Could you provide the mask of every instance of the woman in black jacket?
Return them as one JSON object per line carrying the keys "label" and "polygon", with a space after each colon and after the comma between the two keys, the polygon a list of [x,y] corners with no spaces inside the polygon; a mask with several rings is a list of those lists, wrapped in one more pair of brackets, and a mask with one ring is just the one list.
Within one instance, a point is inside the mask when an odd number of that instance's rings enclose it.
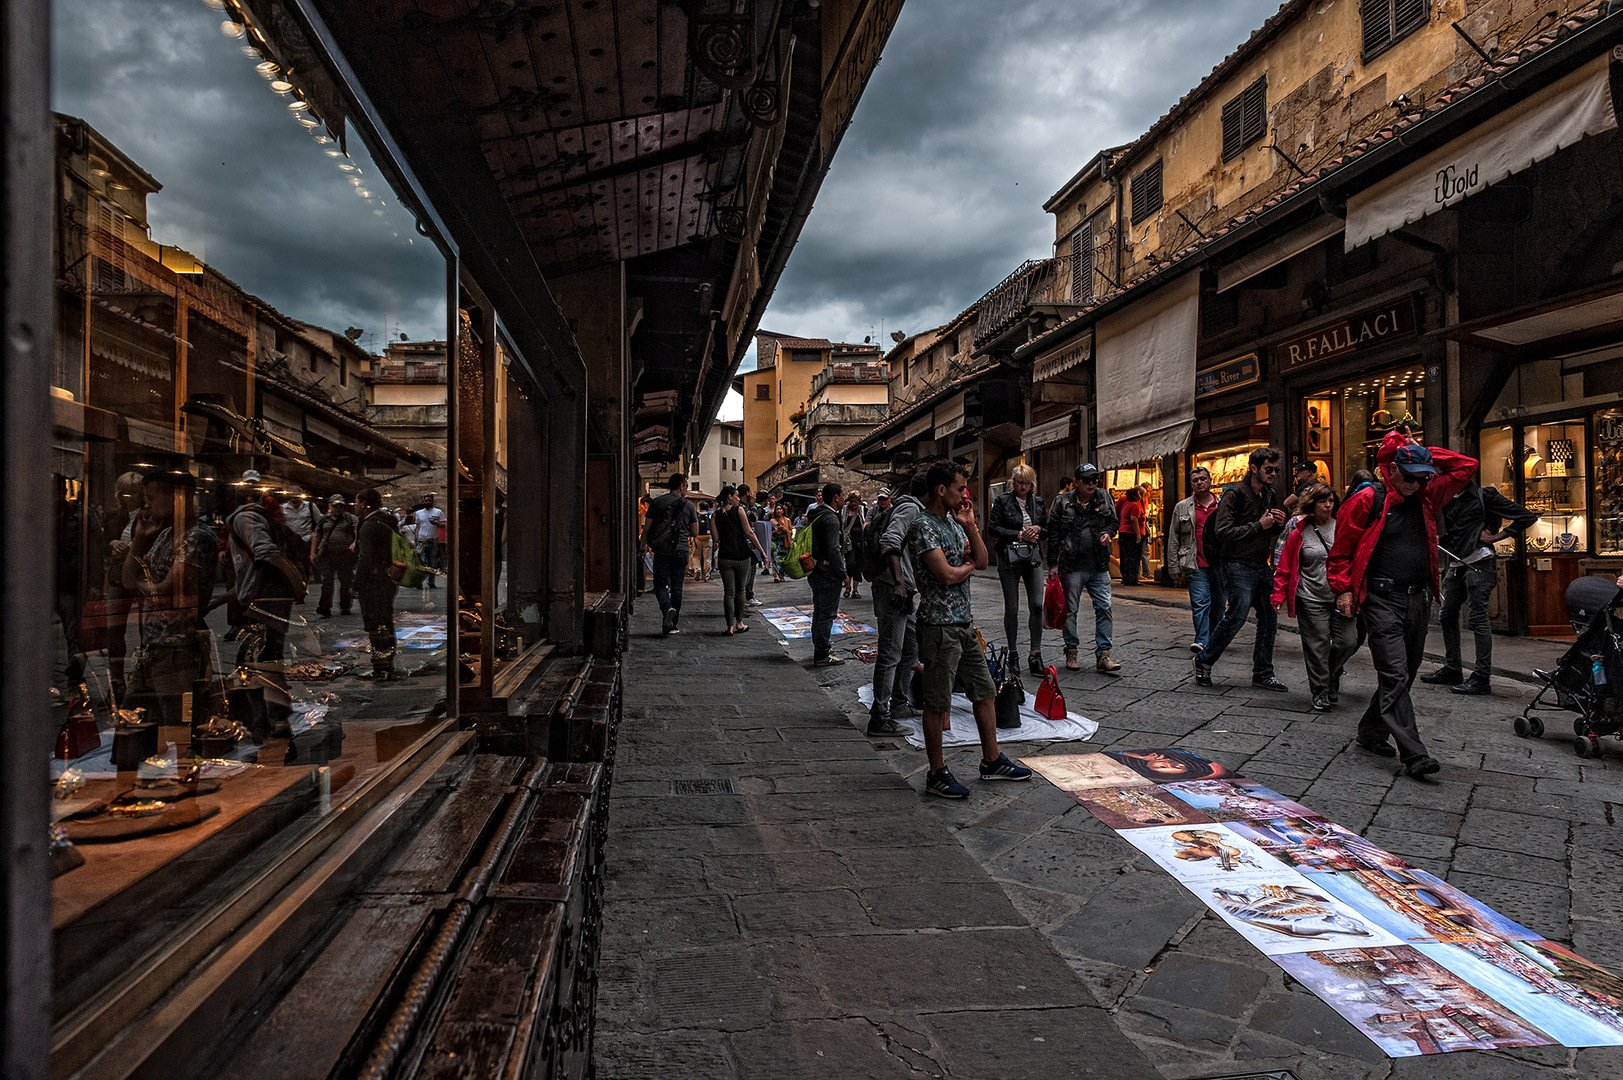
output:
{"label": "woman in black jacket", "polygon": [[1020,583],[1024,583],[1027,597],[1030,643],[1028,667],[1033,674],[1043,674],[1041,639],[1043,627],[1043,592],[1041,542],[1047,534],[1043,499],[1035,494],[1036,474],[1030,465],[1020,464],[1011,473],[1012,489],[994,499],[989,517],[989,530],[998,553],[997,564],[1004,600],[1004,621],[1009,653],[1017,653],[1018,647]]}

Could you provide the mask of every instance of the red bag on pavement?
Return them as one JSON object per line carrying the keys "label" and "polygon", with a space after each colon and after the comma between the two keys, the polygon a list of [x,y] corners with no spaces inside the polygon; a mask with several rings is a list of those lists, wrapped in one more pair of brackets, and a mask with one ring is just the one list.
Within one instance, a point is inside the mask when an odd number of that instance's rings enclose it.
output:
{"label": "red bag on pavement", "polygon": [[1040,715],[1052,720],[1066,719],[1068,715],[1064,698],[1057,682],[1057,669],[1053,666],[1048,666],[1035,698],[1034,709]]}
{"label": "red bag on pavement", "polygon": [[1050,572],[1045,589],[1043,607],[1043,625],[1045,629],[1062,629],[1068,614],[1064,589],[1057,571]]}

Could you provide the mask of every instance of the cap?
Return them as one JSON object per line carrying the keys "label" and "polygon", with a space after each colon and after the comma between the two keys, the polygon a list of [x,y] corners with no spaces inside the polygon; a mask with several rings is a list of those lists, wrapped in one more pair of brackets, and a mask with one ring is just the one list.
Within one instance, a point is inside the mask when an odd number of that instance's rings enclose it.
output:
{"label": "cap", "polygon": [[329,505],[336,506],[342,506],[347,504],[345,498],[340,494],[335,494],[329,501]]}
{"label": "cap", "polygon": [[252,469],[248,469],[243,472],[241,478],[243,483],[251,485],[256,485],[262,482],[262,477],[259,471]]}
{"label": "cap", "polygon": [[1429,450],[1423,446],[1413,445],[1405,445],[1398,449],[1394,458],[1394,465],[1404,472],[1422,475],[1436,475],[1436,470]]}
{"label": "cap", "polygon": [[1294,463],[1293,470],[1299,472],[1303,470],[1317,472],[1317,467],[1313,462],[1305,460],[1298,460]]}
{"label": "cap", "polygon": [[1077,466],[1074,474],[1076,479],[1080,481],[1087,480],[1095,480],[1102,479],[1103,475],[1102,471],[1096,466],[1090,463],[1084,463]]}

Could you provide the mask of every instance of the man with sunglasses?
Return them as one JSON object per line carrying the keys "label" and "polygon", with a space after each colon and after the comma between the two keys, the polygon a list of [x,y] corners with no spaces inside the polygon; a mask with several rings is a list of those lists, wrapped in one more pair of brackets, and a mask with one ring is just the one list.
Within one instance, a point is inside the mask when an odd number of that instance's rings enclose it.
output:
{"label": "man with sunglasses", "polygon": [[1459,453],[1419,445],[1405,426],[1387,434],[1376,456],[1387,483],[1361,489],[1344,503],[1337,516],[1337,530],[1328,561],[1328,578],[1342,617],[1362,616],[1378,681],[1377,689],[1361,719],[1356,738],[1361,747],[1381,757],[1399,757],[1407,774],[1418,779],[1441,769],[1419,736],[1410,690],[1423,657],[1431,600],[1440,594],[1437,518],[1449,501],[1470,482],[1478,467],[1477,460]]}
{"label": "man with sunglasses", "polygon": [[1209,523],[1212,534],[1206,545],[1208,562],[1212,559],[1210,539],[1215,539],[1226,607],[1209,640],[1194,648],[1194,672],[1197,685],[1212,685],[1211,670],[1244,624],[1249,610],[1256,610],[1257,625],[1253,651],[1253,686],[1275,692],[1286,692],[1288,688],[1276,677],[1272,662],[1278,621],[1272,605],[1272,554],[1288,516],[1275,487],[1281,455],[1277,449],[1263,447],[1250,452],[1246,479],[1225,489]]}

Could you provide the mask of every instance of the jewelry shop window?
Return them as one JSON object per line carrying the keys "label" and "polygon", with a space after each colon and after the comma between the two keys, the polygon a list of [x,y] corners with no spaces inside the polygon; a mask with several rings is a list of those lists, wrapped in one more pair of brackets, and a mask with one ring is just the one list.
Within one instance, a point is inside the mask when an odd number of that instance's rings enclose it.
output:
{"label": "jewelry shop window", "polygon": [[[52,788],[56,1015],[63,1022],[213,913],[298,838],[380,782],[443,722],[446,667],[445,555],[447,263],[344,119],[336,92],[317,71],[301,70],[241,5],[225,0],[60,0],[54,5],[55,267],[58,343],[53,381],[56,595]],[[58,1047],[58,1056],[81,1060],[96,1047]]]}

